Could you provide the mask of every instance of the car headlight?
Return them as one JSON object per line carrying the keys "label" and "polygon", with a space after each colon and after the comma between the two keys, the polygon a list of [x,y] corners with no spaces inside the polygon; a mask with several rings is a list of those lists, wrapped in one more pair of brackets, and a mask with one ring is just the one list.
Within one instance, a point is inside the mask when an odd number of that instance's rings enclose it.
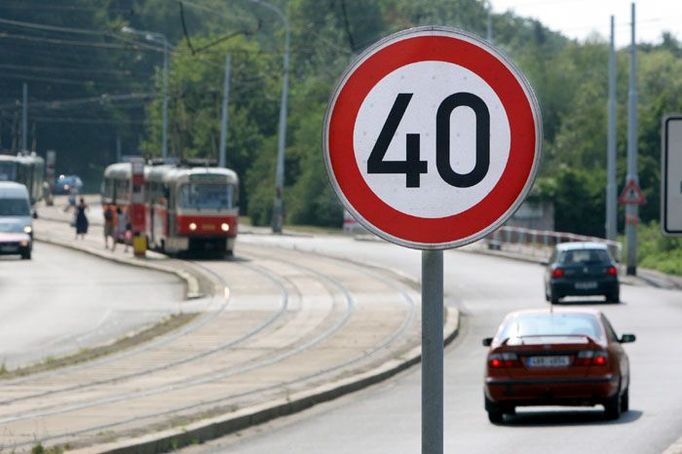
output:
{"label": "car headlight", "polygon": [[196,223],[192,222],[189,224],[189,228],[191,231],[195,231],[197,228],[197,227]]}
{"label": "car headlight", "polygon": [[33,231],[31,226],[29,225],[25,226],[24,225],[23,231],[27,234],[31,234],[32,232]]}
{"label": "car headlight", "polygon": [[230,227],[228,223],[222,223],[221,226],[221,230],[225,232],[228,232]]}

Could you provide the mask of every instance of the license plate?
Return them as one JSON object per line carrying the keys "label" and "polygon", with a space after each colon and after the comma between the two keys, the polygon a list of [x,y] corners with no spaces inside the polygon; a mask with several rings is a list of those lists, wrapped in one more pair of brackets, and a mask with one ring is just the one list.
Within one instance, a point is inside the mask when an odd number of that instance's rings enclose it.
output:
{"label": "license plate", "polygon": [[215,230],[215,225],[213,224],[203,224],[202,227],[203,230]]}
{"label": "license plate", "polygon": [[589,281],[587,282],[576,282],[575,284],[575,288],[579,290],[587,290],[596,289],[598,285],[597,286],[597,282],[593,281]]}
{"label": "license plate", "polygon": [[17,246],[7,245],[3,245],[5,246],[0,246],[0,251],[3,252],[14,252],[18,250],[18,248]]}
{"label": "license plate", "polygon": [[536,356],[528,357],[526,361],[527,366],[532,368],[553,367],[565,367],[570,365],[570,356],[561,355],[559,356]]}

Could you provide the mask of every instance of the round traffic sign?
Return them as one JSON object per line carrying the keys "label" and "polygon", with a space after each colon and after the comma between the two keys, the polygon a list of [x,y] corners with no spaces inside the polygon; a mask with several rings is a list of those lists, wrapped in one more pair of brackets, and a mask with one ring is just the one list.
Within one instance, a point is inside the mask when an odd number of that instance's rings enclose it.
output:
{"label": "round traffic sign", "polygon": [[463,32],[441,27],[420,27],[391,35],[369,48],[352,63],[340,79],[326,113],[323,142],[326,167],[333,187],[345,206],[361,224],[374,233],[397,244],[420,249],[440,249],[464,245],[481,238],[499,226],[518,208],[532,185],[540,158],[542,133],[539,107],[529,83],[507,58],[484,41]]}

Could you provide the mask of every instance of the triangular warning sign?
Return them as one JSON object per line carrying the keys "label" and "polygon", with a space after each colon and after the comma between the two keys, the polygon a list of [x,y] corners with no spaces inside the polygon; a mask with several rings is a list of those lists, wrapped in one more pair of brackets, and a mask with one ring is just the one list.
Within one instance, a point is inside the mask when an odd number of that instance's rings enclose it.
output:
{"label": "triangular warning sign", "polygon": [[639,186],[635,180],[629,180],[623,190],[619,198],[619,203],[626,205],[641,205],[645,203],[646,199],[641,190]]}

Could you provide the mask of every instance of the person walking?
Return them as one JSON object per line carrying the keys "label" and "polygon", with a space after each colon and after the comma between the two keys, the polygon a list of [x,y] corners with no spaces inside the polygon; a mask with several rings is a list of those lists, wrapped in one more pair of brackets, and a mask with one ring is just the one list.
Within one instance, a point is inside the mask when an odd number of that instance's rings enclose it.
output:
{"label": "person walking", "polygon": [[75,221],[76,235],[76,240],[80,234],[82,240],[84,236],[87,233],[89,224],[88,219],[86,215],[86,211],[88,207],[85,203],[84,199],[82,196],[79,203],[76,207]]}
{"label": "person walking", "polygon": [[115,243],[114,232],[115,228],[114,209],[112,205],[106,205],[104,208],[104,229],[105,245],[105,249],[109,249],[109,238],[113,239],[112,240],[112,248]]}
{"label": "person walking", "polygon": [[128,244],[126,236],[127,227],[129,223],[127,213],[122,210],[120,206],[116,208],[116,221],[114,235],[114,240],[112,248],[112,251],[114,251],[117,243],[120,239],[124,242],[125,246],[124,252],[127,252]]}

